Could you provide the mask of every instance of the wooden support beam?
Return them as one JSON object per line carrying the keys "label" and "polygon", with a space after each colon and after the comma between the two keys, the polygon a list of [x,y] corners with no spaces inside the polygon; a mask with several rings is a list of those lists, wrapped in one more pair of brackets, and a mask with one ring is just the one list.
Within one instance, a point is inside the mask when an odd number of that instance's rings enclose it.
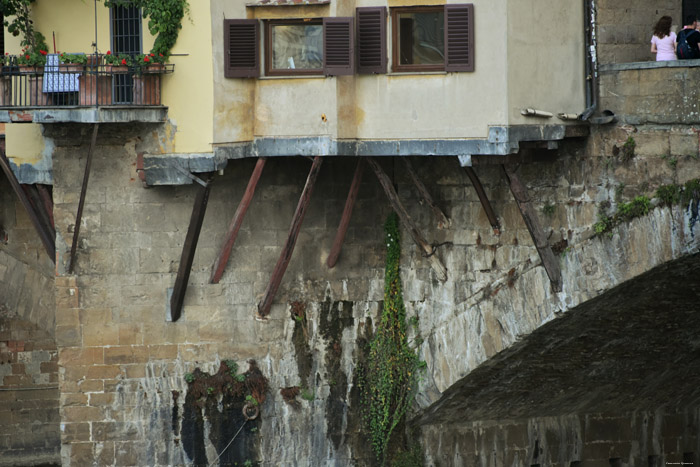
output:
{"label": "wooden support beam", "polygon": [[500,225],[490,202],[476,173],[472,167],[462,167],[470,179],[475,189],[481,203],[481,204],[494,231],[500,232]]}
{"label": "wooden support beam", "polygon": [[437,229],[447,229],[450,225],[450,221],[434,200],[423,183],[419,178],[412,165],[407,157],[400,158],[405,162],[406,167],[409,174],[424,201],[430,206],[437,221]]}
{"label": "wooden support beam", "polygon": [[203,178],[205,186],[197,185],[198,190],[196,195],[190,220],[180,260],[178,272],[170,299],[170,318],[174,322],[180,318],[192,266],[201,229],[205,215],[211,188],[211,183],[213,179],[213,174],[207,174]]}
{"label": "wooden support beam", "polygon": [[424,256],[428,259],[439,280],[443,282],[447,280],[447,270],[435,253],[433,249],[425,239],[401,202],[388,176],[381,167],[372,157],[366,159],[374,171],[388,198],[394,210],[397,214],[403,225],[410,233],[414,241],[422,251]]}
{"label": "wooden support beam", "polygon": [[262,299],[258,306],[258,318],[265,319],[269,314],[272,303],[293,253],[296,241],[307,209],[309,204],[316,180],[318,176],[322,162],[322,156],[316,156],[314,160],[301,195],[291,224],[288,236],[279,259],[274,269],[269,283]]}
{"label": "wooden support beam", "polygon": [[364,168],[364,162],[361,157],[358,161],[351,185],[346,201],[339,226],[327,261],[328,268],[333,268],[337,263],[347,231],[358,194]]}
{"label": "wooden support beam", "polygon": [[27,213],[51,261],[55,263],[56,250],[55,249],[55,235],[51,236],[50,232],[46,230],[41,221],[39,215],[19,183],[12,170],[9,161],[4,152],[0,152],[0,165],[14,191]]}
{"label": "wooden support beam", "polygon": [[222,246],[211,273],[210,281],[213,285],[219,283],[228,262],[231,252],[244,218],[255,192],[256,187],[259,180],[267,158],[260,157],[257,161],[256,165],[248,183],[248,185],[228,228],[225,242]]}
{"label": "wooden support beam", "polygon": [[99,127],[97,122],[93,127],[93,131],[90,146],[88,152],[79,202],[78,211],[76,217],[74,232],[72,242],[68,271],[69,275],[73,272],[74,268],[81,223],[89,178],[91,165]]}
{"label": "wooden support beam", "polygon": [[512,165],[504,165],[503,170],[504,174],[530,234],[549,278],[553,292],[560,292],[562,289],[562,282],[560,266],[557,258],[552,251],[548,243],[547,238],[539,222],[534,208],[530,200],[529,194],[526,187],[521,181],[519,177],[516,173],[517,167]]}

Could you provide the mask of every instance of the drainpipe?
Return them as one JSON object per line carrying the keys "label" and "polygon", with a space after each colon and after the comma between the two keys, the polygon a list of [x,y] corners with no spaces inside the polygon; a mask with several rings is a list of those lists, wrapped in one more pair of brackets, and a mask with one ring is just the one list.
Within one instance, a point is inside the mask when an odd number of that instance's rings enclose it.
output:
{"label": "drainpipe", "polygon": [[586,108],[577,118],[584,121],[589,119],[597,109],[598,105],[598,72],[596,26],[596,9],[595,0],[585,0],[585,36],[586,58],[585,62],[586,84]]}

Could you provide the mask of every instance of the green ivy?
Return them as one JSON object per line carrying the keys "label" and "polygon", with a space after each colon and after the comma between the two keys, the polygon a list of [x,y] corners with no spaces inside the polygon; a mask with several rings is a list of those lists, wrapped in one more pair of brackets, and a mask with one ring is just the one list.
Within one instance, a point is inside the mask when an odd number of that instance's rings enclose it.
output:
{"label": "green ivy", "polygon": [[178,38],[184,16],[189,13],[189,5],[187,0],[104,0],[107,7],[122,6],[129,6],[141,8],[142,12],[143,18],[148,19],[148,28],[151,34],[156,37],[153,48],[150,51],[157,56],[162,55],[167,58],[168,57]]}
{"label": "green ivy", "polygon": [[402,296],[402,289],[400,277],[400,234],[397,214],[392,213],[387,220],[385,226],[385,242],[387,246],[384,299],[383,307],[375,335],[370,343],[367,361],[361,371],[360,380],[364,420],[368,429],[368,436],[377,458],[386,464],[388,444],[393,432],[404,418],[417,391],[418,375],[419,370],[425,367],[425,363],[420,361],[415,351],[409,346],[407,338],[406,312]]}

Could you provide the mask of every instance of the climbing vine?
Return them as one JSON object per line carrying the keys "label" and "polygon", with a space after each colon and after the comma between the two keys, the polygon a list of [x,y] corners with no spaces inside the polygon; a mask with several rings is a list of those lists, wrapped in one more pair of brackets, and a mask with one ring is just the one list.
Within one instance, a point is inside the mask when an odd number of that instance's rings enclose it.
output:
{"label": "climbing vine", "polygon": [[384,303],[375,336],[370,342],[367,360],[360,370],[359,378],[363,407],[363,416],[368,429],[368,436],[377,458],[386,464],[388,445],[394,431],[404,419],[417,390],[418,372],[425,365],[410,346],[407,337],[406,313],[402,295],[400,275],[400,236],[398,218],[393,212],[387,220],[385,226],[385,236],[387,248],[385,275]]}
{"label": "climbing vine", "polygon": [[154,44],[151,52],[157,55],[161,54],[165,57],[169,56],[170,52],[177,40],[184,16],[189,13],[189,5],[187,0],[104,0],[107,7],[122,6],[136,7],[142,10],[143,19],[148,19],[148,28],[151,34],[156,37]]}

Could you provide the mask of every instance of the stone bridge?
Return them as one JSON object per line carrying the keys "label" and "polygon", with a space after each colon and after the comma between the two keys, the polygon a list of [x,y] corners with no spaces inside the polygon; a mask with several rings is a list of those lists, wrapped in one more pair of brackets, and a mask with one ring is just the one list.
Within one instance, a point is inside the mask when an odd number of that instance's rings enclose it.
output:
{"label": "stone bridge", "polygon": [[[367,465],[375,461],[362,430],[355,370],[382,305],[385,256],[382,225],[391,208],[376,180],[365,174],[339,263],[332,270],[325,266],[357,160],[337,157],[325,161],[289,268],[266,321],[253,319],[287,232],[309,163],[304,157],[269,160],[222,282],[213,285],[208,280],[228,223],[253,168],[252,160],[232,160],[212,190],[180,321],[166,322],[167,289],[174,283],[196,186],[143,188],[138,156],[155,143],[150,131],[126,125],[113,128],[98,143],[85,208],[74,276],[65,274],[89,133],[78,125],[45,126],[44,134],[56,147],[53,158],[57,269],[53,268],[7,185],[0,185],[5,244],[0,247],[0,301],[15,318],[51,332],[58,350],[61,442],[44,447],[65,464],[170,465],[211,462],[223,453],[222,462],[260,461],[263,465],[306,464]],[[555,293],[499,164],[474,165],[501,225],[494,230],[471,183],[455,158],[411,158],[412,164],[452,223],[444,229],[422,201],[400,157],[381,160],[416,224],[428,236],[449,277],[441,283],[420,251],[405,234],[402,244],[401,271],[408,317],[418,319],[409,336],[426,365],[414,418],[427,459],[435,465],[597,465],[639,465],[639,459],[669,461],[698,454],[695,376],[684,371],[694,365],[696,323],[698,239],[699,120],[632,125],[620,110],[612,108],[625,124],[593,127],[589,137],[567,140],[555,151],[540,151],[516,170],[562,273],[562,291]],[[252,358],[270,382],[260,419],[227,451],[222,451],[240,420],[215,408],[198,412],[188,400],[188,379],[198,369],[212,374],[229,358],[245,369]],[[16,437],[1,432],[9,456],[20,459],[28,444],[13,444]],[[7,375],[0,385],[19,403],[21,385]],[[4,352],[13,364],[32,357],[15,348]],[[280,391],[296,387],[305,396],[289,402]],[[21,282],[24,299],[16,296]]]}

